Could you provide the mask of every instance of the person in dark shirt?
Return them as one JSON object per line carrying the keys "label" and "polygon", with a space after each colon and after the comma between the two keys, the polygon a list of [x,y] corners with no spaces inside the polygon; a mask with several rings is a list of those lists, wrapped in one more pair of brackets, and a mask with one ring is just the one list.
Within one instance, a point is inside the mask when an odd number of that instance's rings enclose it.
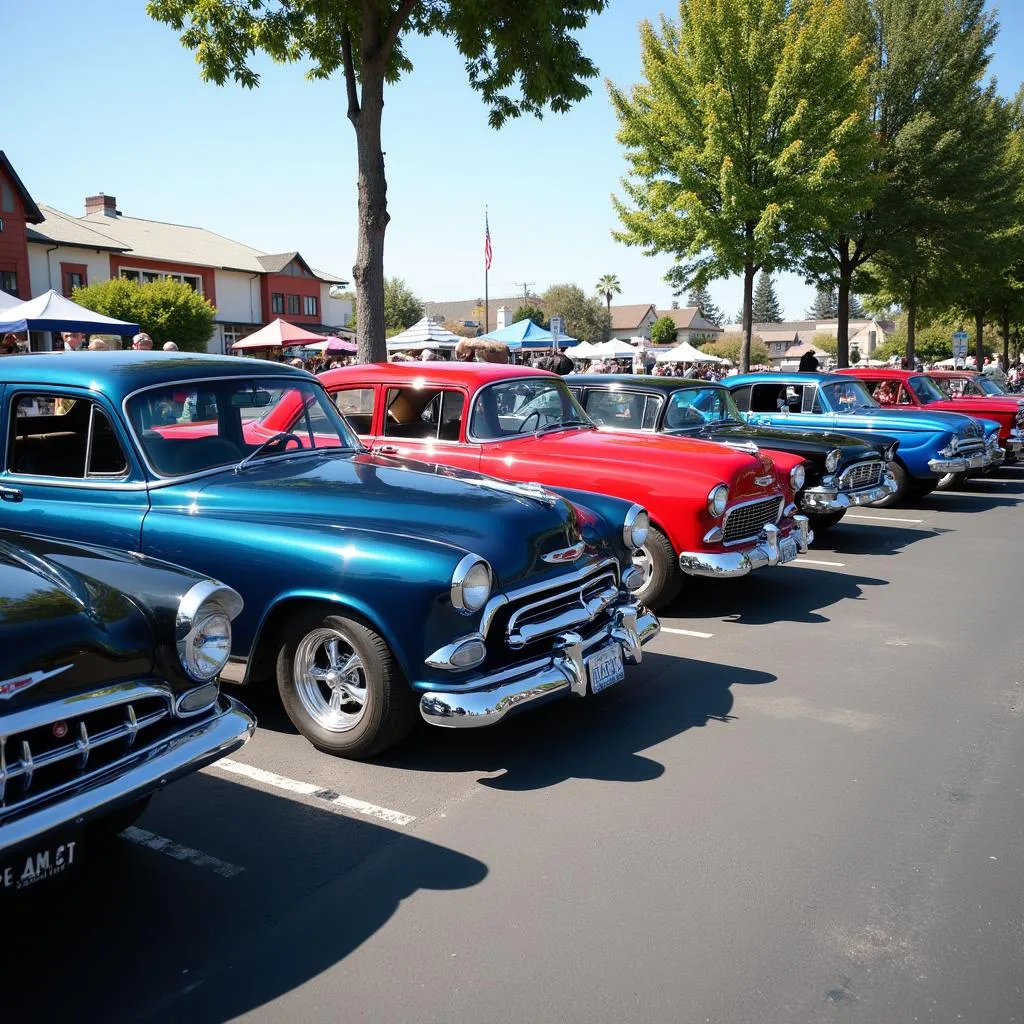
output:
{"label": "person in dark shirt", "polygon": [[807,351],[800,358],[798,368],[798,372],[817,372],[819,365],[818,359],[812,351]]}

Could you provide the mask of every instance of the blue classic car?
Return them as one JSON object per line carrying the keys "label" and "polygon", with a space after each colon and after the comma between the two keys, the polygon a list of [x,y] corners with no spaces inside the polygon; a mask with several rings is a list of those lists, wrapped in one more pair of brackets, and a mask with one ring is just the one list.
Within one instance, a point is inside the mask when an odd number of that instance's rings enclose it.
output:
{"label": "blue classic car", "polygon": [[[0,525],[142,552],[222,580],[243,595],[225,678],[254,683],[275,680],[285,709],[295,726],[318,748],[342,756],[368,756],[398,742],[414,724],[417,706],[425,720],[443,726],[486,726],[509,712],[557,695],[594,693],[619,680],[659,629],[657,619],[630,595],[643,581],[630,559],[646,539],[647,513],[620,499],[502,482],[474,473],[370,454],[360,443],[316,379],[306,372],[264,361],[180,354],[121,352],[28,356],[4,360],[0,384],[4,457],[0,481]],[[291,433],[274,432],[263,421],[287,404]]]}
{"label": "blue classic car", "polygon": [[1003,458],[998,442],[998,424],[948,412],[910,413],[881,407],[859,381],[838,374],[761,372],[723,379],[749,424],[835,431],[869,440],[880,435],[897,439],[900,447],[890,468],[897,486],[895,493],[874,503],[882,508],[904,499],[930,493],[945,474],[982,469]]}

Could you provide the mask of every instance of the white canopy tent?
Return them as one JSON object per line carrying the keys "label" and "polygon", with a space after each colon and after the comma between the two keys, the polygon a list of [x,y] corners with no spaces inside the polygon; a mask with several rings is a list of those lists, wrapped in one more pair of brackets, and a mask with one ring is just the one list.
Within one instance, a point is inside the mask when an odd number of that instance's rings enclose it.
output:
{"label": "white canopy tent", "polygon": [[596,346],[585,341],[578,344],[567,352],[571,359],[576,360],[584,360],[597,358],[596,350]]}
{"label": "white canopy tent", "polygon": [[389,352],[404,351],[422,351],[428,349],[453,350],[460,340],[460,336],[449,331],[429,318],[424,317],[409,328],[387,340],[387,348]]}
{"label": "white canopy tent", "polygon": [[21,304],[22,300],[16,296],[0,290],[0,311],[8,309]]}
{"label": "white canopy tent", "polygon": [[699,351],[688,342],[683,342],[669,350],[658,353],[655,358],[657,362],[670,362],[716,364],[730,364],[729,360]]}
{"label": "white canopy tent", "polygon": [[593,346],[591,358],[600,359],[622,359],[633,358],[637,353],[637,349],[627,342],[620,339],[611,339]]}

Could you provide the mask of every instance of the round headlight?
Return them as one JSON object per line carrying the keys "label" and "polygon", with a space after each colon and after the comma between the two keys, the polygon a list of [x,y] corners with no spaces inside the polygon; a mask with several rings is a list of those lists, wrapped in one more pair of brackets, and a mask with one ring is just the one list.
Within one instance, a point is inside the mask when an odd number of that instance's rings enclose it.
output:
{"label": "round headlight", "polygon": [[834,473],[838,468],[841,462],[842,454],[841,449],[833,449],[826,454],[825,465],[827,473]]}
{"label": "round headlight", "polygon": [[203,581],[194,585],[180,600],[176,618],[176,649],[183,668],[190,678],[202,682],[214,679],[227,663],[231,652],[232,636],[231,621],[242,609],[242,599],[233,589],[210,581]]}
{"label": "round headlight", "polygon": [[898,442],[894,442],[885,450],[885,459],[888,464],[895,461],[898,448]]}
{"label": "round headlight", "polygon": [[646,510],[638,504],[634,504],[628,509],[623,526],[623,542],[631,550],[642,548],[646,542],[649,532],[649,516]]}
{"label": "round headlight", "polygon": [[471,614],[481,609],[486,603],[490,596],[492,585],[492,573],[489,564],[477,555],[469,554],[460,561],[453,574],[451,585],[451,598],[453,606],[465,614]]}
{"label": "round headlight", "polygon": [[709,493],[707,501],[707,505],[710,515],[714,518],[718,518],[724,514],[728,500],[729,493],[727,485],[723,483],[715,486]]}
{"label": "round headlight", "polygon": [[794,492],[801,490],[804,485],[806,476],[803,464],[799,464],[792,469],[790,473],[790,483]]}

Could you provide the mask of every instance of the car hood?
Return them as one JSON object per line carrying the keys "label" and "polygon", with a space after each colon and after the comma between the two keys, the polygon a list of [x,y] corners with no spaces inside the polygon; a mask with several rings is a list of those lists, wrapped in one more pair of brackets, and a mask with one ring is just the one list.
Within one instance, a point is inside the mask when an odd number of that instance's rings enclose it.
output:
{"label": "car hood", "polygon": [[966,398],[938,400],[927,404],[926,411],[947,411],[982,418],[1004,417],[1010,420],[1015,424],[1020,405],[1016,400],[1001,398],[981,398],[970,397]]}
{"label": "car hood", "polygon": [[[537,439],[532,436],[503,443],[501,451],[506,454],[521,447],[524,451],[524,462],[548,455],[557,461],[563,459],[647,467],[654,473],[670,472],[691,480],[706,492],[709,487],[724,481],[735,496],[762,492],[767,488],[756,481],[769,473],[774,476],[776,467],[771,457],[763,453],[755,454],[706,440],[660,433],[622,431],[602,428],[588,430],[570,429],[550,432]],[[776,489],[774,479],[770,489]]]}
{"label": "car hood", "polygon": [[[739,443],[750,442],[768,449],[788,452],[814,462],[823,462],[829,452],[838,449],[842,452],[842,465],[880,454],[878,449],[885,446],[885,442],[891,443],[896,439],[882,439],[870,442],[844,434],[832,432],[809,432],[805,430],[789,430],[731,422],[711,425],[698,429],[697,436],[721,443]],[[672,436],[695,436],[692,432],[684,431]]]}
{"label": "car hood", "polygon": [[144,677],[152,671],[154,658],[152,634],[149,621],[140,609],[121,592],[91,578],[74,573],[51,559],[0,539],[0,695],[0,718],[5,713],[94,689],[108,682]]}
{"label": "car hood", "polygon": [[[583,529],[584,538],[596,546],[607,540],[607,529],[580,515],[570,502],[552,492],[503,481],[471,471],[369,453],[343,454],[328,451],[255,463],[240,473],[229,471],[189,485],[193,512],[290,527],[308,525],[367,531],[392,537],[402,535],[476,553],[487,559],[506,585],[526,572],[552,569],[541,557],[567,546],[567,534]],[[534,553],[524,564],[524,546]]]}

